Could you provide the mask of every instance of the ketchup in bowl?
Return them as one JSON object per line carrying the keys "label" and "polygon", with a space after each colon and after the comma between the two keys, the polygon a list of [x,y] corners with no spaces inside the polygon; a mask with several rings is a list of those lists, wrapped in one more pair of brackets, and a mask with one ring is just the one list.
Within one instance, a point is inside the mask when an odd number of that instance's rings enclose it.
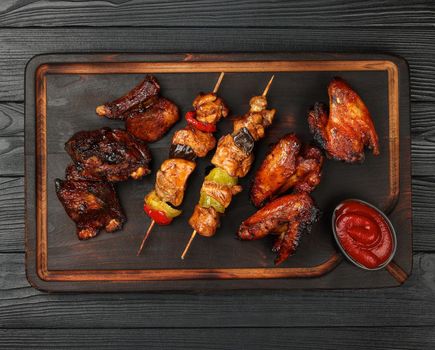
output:
{"label": "ketchup in bowl", "polygon": [[335,237],[339,245],[343,251],[356,265],[370,269],[378,269],[383,267],[390,262],[394,254],[396,246],[396,239],[394,230],[391,224],[384,214],[368,203],[358,200],[351,199],[343,202],[335,209],[333,217],[333,225]]}

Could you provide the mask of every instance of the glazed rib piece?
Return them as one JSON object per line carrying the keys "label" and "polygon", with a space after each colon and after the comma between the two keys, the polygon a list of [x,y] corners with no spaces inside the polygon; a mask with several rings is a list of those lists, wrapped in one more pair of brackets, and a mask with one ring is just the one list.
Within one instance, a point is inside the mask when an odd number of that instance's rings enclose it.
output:
{"label": "glazed rib piece", "polygon": [[374,155],[379,155],[379,150],[378,137],[370,114],[366,106],[360,97],[346,82],[339,78],[335,78],[328,86],[329,102],[329,116],[326,106],[317,102],[308,114],[308,121],[311,132],[316,140],[326,152],[328,157],[350,163],[360,162],[364,160],[364,148],[369,147]]}
{"label": "glazed rib piece", "polygon": [[82,178],[92,180],[109,181],[114,182],[127,180],[130,177],[134,179],[138,179],[150,173],[149,164],[151,160],[151,155],[146,144],[130,135],[126,130],[117,129],[103,128],[91,131],[81,131],[73,135],[65,144],[65,149],[74,161],[75,169],[71,168],[67,168],[67,177],[74,178]]}
{"label": "glazed rib piece", "polygon": [[238,232],[239,238],[243,240],[255,240],[263,238],[270,234],[274,233],[279,235],[274,245],[273,250],[278,253],[274,264],[279,265],[295,252],[298,246],[301,234],[304,230],[309,230],[312,224],[317,221],[319,215],[319,211],[316,207],[312,198],[308,193],[302,192],[300,193],[287,195],[274,200],[242,222]]}
{"label": "glazed rib piece", "polygon": [[147,75],[144,80],[125,95],[113,101],[97,107],[96,112],[99,116],[111,119],[125,119],[124,113],[139,104],[143,104],[145,107],[153,102],[152,100],[159,94],[160,86],[155,78],[151,75]]}
{"label": "glazed rib piece", "polygon": [[255,174],[250,194],[252,203],[257,207],[261,207],[266,202],[270,200],[292,188],[297,192],[311,192],[320,183],[321,175],[321,171],[324,159],[321,151],[317,148],[313,146],[303,145],[299,139],[295,134],[288,134],[281,138],[271,149]]}
{"label": "glazed rib piece", "polygon": [[136,137],[146,142],[154,142],[160,139],[179,119],[179,111],[177,106],[168,99],[160,97],[155,100],[153,104],[147,106],[140,104],[127,112],[125,118],[127,131]]}
{"label": "glazed rib piece", "polygon": [[79,181],[55,179],[55,185],[56,193],[65,210],[68,215],[76,224],[78,238],[82,240],[88,239],[96,236],[103,227],[108,232],[112,232],[122,228],[122,226],[126,219],[112,184],[108,182]]}

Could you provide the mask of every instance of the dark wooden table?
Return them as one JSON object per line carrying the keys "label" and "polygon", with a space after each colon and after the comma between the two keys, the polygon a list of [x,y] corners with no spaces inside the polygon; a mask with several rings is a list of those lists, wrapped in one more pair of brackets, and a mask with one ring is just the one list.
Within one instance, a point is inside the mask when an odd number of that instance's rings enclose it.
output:
{"label": "dark wooden table", "polygon": [[[435,346],[435,44],[435,3],[431,1],[414,1],[408,6],[405,1],[296,1],[292,2],[266,1],[156,1],[147,3],[139,1],[45,1],[9,0],[0,4],[0,348],[46,347],[109,348],[217,348],[290,348],[336,349],[401,348],[429,349]],[[70,52],[212,52],[328,51],[333,52],[383,52],[400,55],[409,61],[411,78],[414,259],[413,275],[402,287],[390,289],[339,291],[255,291],[210,293],[98,294],[46,294],[31,288],[25,277],[24,266],[23,123],[24,69],[27,61],[36,54]]]}

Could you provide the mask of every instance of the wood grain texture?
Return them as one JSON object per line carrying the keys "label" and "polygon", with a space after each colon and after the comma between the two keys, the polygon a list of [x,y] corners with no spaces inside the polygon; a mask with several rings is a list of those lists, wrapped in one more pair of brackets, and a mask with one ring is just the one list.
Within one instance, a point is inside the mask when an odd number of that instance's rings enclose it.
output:
{"label": "wood grain texture", "polygon": [[64,26],[107,26],[114,22],[120,26],[133,26],[146,27],[163,25],[167,27],[179,26],[184,27],[194,26],[247,27],[257,26],[268,27],[284,27],[293,26],[306,27],[311,25],[340,27],[381,25],[386,26],[421,26],[433,24],[435,7],[432,1],[413,1],[409,4],[392,0],[380,2],[374,0],[353,2],[350,6],[343,1],[335,0],[327,2],[318,0],[308,2],[301,0],[289,2],[285,1],[219,1],[215,0],[185,1],[181,2],[172,0],[158,1],[123,0],[101,1],[38,1],[32,2],[19,0],[3,1],[0,6],[0,26],[9,27],[41,26],[45,27]]}
{"label": "wood grain texture", "polygon": [[302,52],[306,51],[353,52],[385,52],[403,56],[410,63],[411,81],[411,99],[415,101],[435,101],[435,47],[432,43],[435,39],[435,31],[434,27],[414,28],[374,28],[360,27],[343,30],[332,28],[238,28],[236,36],[232,28],[209,28],[206,36],[202,28],[117,28],[109,28],[7,29],[0,30],[0,43],[2,47],[0,54],[0,101],[22,101],[24,97],[23,84],[25,66],[29,59],[35,55],[44,53],[127,52],[165,52],[169,53],[180,52],[258,52],[291,51]]}
{"label": "wood grain texture", "polygon": [[0,254],[0,328],[72,328],[91,329],[96,327],[115,328],[205,327],[221,328],[238,327],[337,327],[349,325],[358,327],[411,326],[433,326],[435,322],[435,254],[422,253],[414,255],[414,266],[412,276],[399,288],[364,290],[306,291],[278,291],[270,292],[262,290],[251,291],[178,294],[160,293],[96,294],[49,294],[37,291],[28,284],[23,270],[24,254]]}
{"label": "wood grain texture", "polygon": [[240,328],[208,329],[199,328],[157,329],[126,329],[122,330],[92,329],[69,330],[62,329],[40,330],[22,330],[12,329],[0,330],[0,346],[11,350],[28,348],[37,349],[58,348],[62,343],[62,349],[80,349],[87,348],[108,350],[113,349],[164,349],[217,349],[221,350],[244,349],[289,349],[289,344],[296,349],[302,349],[333,350],[347,348],[358,350],[375,349],[403,349],[406,343],[406,349],[430,349],[435,345],[435,326],[427,327],[411,327],[403,329],[402,327],[385,327],[378,329],[358,327],[322,328],[315,327],[303,328],[268,328],[264,327],[251,329]]}
{"label": "wood grain texture", "polygon": [[4,103],[0,105],[0,137],[9,136],[24,136],[24,108],[23,104],[17,103]]}

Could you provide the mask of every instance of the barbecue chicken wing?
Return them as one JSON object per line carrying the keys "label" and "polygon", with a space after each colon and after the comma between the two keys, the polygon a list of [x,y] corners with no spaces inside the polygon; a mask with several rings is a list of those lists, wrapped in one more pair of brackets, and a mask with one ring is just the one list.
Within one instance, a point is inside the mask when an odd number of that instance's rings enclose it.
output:
{"label": "barbecue chicken wing", "polygon": [[298,246],[301,234],[305,230],[309,230],[312,224],[318,219],[319,211],[316,207],[313,200],[309,194],[302,192],[300,193],[287,195],[279,198],[269,203],[246,220],[242,222],[238,232],[239,238],[243,240],[255,240],[260,239],[272,233],[279,234],[278,238],[274,245],[273,249],[278,254],[275,262],[276,266],[286,260],[288,256],[293,254]]}
{"label": "barbecue chicken wing", "polygon": [[288,134],[279,140],[272,148],[255,174],[250,194],[252,203],[257,207],[261,206],[266,202],[270,200],[292,188],[297,192],[311,192],[320,183],[321,175],[321,171],[324,159],[321,151],[317,148],[313,146],[304,146],[295,134]]}
{"label": "barbecue chicken wing", "polygon": [[128,112],[126,118],[126,128],[129,133],[138,138],[146,142],[154,142],[160,139],[179,119],[179,114],[178,107],[170,101],[164,98],[158,98],[157,101],[147,108],[142,105],[139,105]]}
{"label": "barbecue chicken wing", "polygon": [[122,226],[126,219],[112,184],[108,182],[78,181],[55,179],[55,187],[58,198],[64,207],[67,214],[76,224],[78,238],[82,240],[91,238],[97,235],[100,229],[104,228],[108,232],[112,232],[122,228]]}
{"label": "barbecue chicken wing", "polygon": [[369,112],[365,104],[355,91],[345,82],[342,79],[336,78],[329,84],[328,90],[329,98],[329,115],[325,106],[317,102],[308,114],[308,121],[311,133],[313,133],[316,140],[326,152],[328,157],[350,163],[360,162],[364,160],[364,148],[367,147],[372,150],[374,155],[378,155],[379,151],[378,136]]}
{"label": "barbecue chicken wing", "polygon": [[126,116],[123,114],[128,110],[140,104],[141,104],[145,107],[150,105],[159,93],[160,87],[157,81],[153,76],[147,75],[144,80],[125,95],[113,101],[97,107],[96,112],[99,116],[111,119],[119,119],[124,120]]}
{"label": "barbecue chicken wing", "polygon": [[182,203],[188,179],[190,175],[194,170],[196,166],[195,162],[183,159],[170,158],[164,161],[161,166],[156,176],[155,190],[157,194],[163,201],[171,203],[174,206],[178,206]]}
{"label": "barbecue chicken wing", "polygon": [[126,180],[130,177],[134,179],[138,179],[150,173],[149,164],[151,160],[151,155],[146,144],[130,135],[127,131],[119,129],[102,128],[97,130],[89,131],[81,131],[72,136],[65,144],[65,149],[75,163],[76,169],[66,171],[75,176],[92,180],[109,181],[113,182]]}

